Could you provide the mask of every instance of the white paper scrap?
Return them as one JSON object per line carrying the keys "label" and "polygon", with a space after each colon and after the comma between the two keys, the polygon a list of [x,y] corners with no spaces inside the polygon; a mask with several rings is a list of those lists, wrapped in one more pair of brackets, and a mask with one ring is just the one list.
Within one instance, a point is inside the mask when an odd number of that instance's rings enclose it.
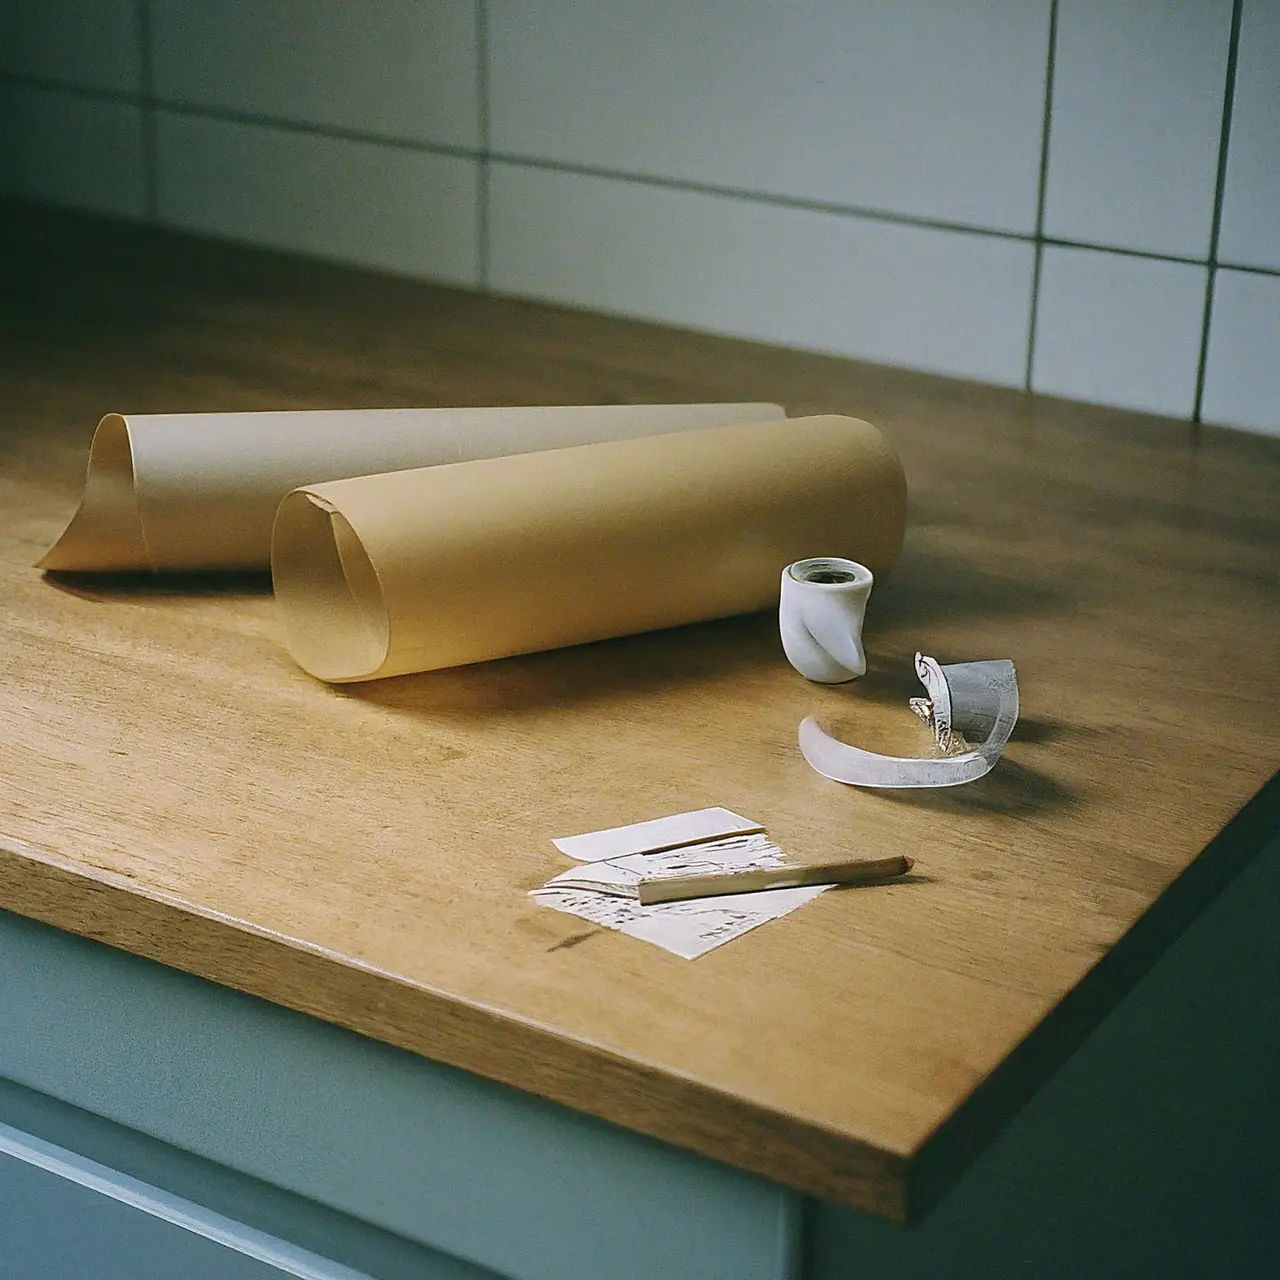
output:
{"label": "white paper scrap", "polygon": [[895,757],[870,752],[841,742],[824,732],[810,716],[799,727],[799,746],[807,762],[819,773],[835,781],[859,786],[893,788],[947,787],[970,782],[988,773],[1001,756],[1019,715],[1019,695],[1014,662],[1007,660],[977,661],[941,666],[932,658],[916,653],[916,671],[930,698],[911,700],[911,709],[925,716],[933,726],[940,753],[952,750],[958,734],[965,745],[977,741],[980,745],[961,752],[931,759]]}
{"label": "white paper scrap", "polygon": [[552,842],[559,851],[578,861],[594,862],[612,859],[629,854],[661,851],[722,837],[763,831],[762,825],[724,808],[717,807],[692,811],[619,827],[554,839]]}
{"label": "white paper scrap", "polygon": [[[780,918],[818,896],[830,886],[787,888],[642,906],[634,896],[640,879],[699,874],[716,874],[783,865],[786,856],[756,825],[725,810],[704,810],[699,813],[724,814],[751,827],[752,831],[655,852],[631,853],[570,868],[529,895],[539,904],[655,944],[684,959],[694,959],[764,923]],[[635,826],[646,827],[700,815],[690,813]]]}
{"label": "white paper scrap", "polygon": [[690,900],[643,906],[636,900],[585,890],[544,888],[532,891],[531,896],[542,905],[653,943],[684,959],[695,959],[765,923],[785,915],[815,898],[830,886],[817,886],[763,891],[757,893]]}

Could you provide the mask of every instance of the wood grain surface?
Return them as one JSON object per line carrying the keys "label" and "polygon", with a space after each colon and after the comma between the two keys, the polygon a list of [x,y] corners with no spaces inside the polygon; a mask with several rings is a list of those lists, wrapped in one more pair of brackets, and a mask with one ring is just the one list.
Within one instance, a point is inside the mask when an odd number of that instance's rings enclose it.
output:
{"label": "wood grain surface", "polygon": [[[1280,441],[1056,402],[842,361],[438,288],[11,205],[0,214],[0,386],[0,906],[224,983],[826,1197],[899,1218],[922,1210],[1280,823],[1276,706],[1280,698]],[[787,666],[769,614],[343,689],[317,684],[286,657],[267,584],[253,579],[46,579],[32,566],[75,507],[91,428],[101,413],[331,406],[672,401],[779,399],[794,413],[845,412],[877,423],[902,453],[912,492],[901,567],[874,591],[867,616],[868,677],[852,686],[814,687]],[[550,838],[715,804],[750,815],[796,859],[914,856],[914,874],[893,883],[838,891],[693,963],[531,904],[526,892],[566,865]],[[1023,715],[1000,765],[976,784],[919,794],[858,792],[821,779],[798,755],[795,728],[811,712],[858,746],[914,755],[928,734],[908,710],[916,648],[945,661],[1011,657],[1019,668]]]}

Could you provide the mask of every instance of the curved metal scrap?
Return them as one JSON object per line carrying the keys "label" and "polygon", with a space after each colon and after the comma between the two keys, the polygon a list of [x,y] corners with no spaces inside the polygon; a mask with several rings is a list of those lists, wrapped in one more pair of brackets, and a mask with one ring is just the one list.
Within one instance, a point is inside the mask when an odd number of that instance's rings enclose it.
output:
{"label": "curved metal scrap", "polygon": [[[970,782],[986,774],[998,762],[1019,715],[1019,696],[1015,667],[1011,660],[983,660],[942,666],[930,657],[916,653],[916,670],[928,693],[927,710],[940,751],[950,750],[955,733],[962,735],[967,742],[980,741],[980,745],[963,753],[931,759],[887,756],[845,744],[827,734],[811,716],[799,726],[799,746],[807,762],[823,776],[850,785],[890,788],[946,787]],[[926,711],[926,699],[912,699],[912,710]]]}

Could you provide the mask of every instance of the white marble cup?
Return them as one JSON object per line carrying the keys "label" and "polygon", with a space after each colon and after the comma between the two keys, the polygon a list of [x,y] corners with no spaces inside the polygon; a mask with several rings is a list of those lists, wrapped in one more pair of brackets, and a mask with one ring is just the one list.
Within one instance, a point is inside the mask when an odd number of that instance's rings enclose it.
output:
{"label": "white marble cup", "polygon": [[862,630],[866,606],[874,581],[871,571],[862,564],[843,558],[819,557],[794,562],[782,571],[779,619],[782,646],[791,665],[809,680],[821,683],[841,683],[863,676],[867,666],[862,641]]}

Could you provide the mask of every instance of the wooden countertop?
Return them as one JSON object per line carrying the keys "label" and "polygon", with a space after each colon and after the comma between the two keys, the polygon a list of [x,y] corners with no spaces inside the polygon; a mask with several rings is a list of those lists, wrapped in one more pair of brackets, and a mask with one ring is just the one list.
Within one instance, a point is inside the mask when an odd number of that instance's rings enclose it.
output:
{"label": "wooden countertop", "polygon": [[[900,1218],[922,1210],[1280,823],[1276,706],[1280,698],[1280,441],[1065,404],[848,362],[488,298],[9,205],[0,216],[6,288],[0,291],[0,673],[0,906],[218,981],[826,1197]],[[870,673],[859,685],[820,690],[790,672],[768,615],[344,689],[318,685],[287,659],[269,593],[259,581],[47,581],[31,566],[75,507],[90,432],[104,410],[778,399],[793,412],[845,411],[879,423],[902,454],[911,486],[911,523],[901,568],[874,592],[867,627]],[[796,856],[914,854],[917,882],[834,893],[693,963],[531,904],[525,892],[563,866],[550,837],[718,803],[752,815]],[[945,661],[1010,656],[1018,664],[1024,713],[1003,760],[985,780],[950,791],[894,794],[845,789],[812,773],[795,749],[797,722],[814,711],[863,747],[914,752],[920,732],[906,706],[917,647]]]}

